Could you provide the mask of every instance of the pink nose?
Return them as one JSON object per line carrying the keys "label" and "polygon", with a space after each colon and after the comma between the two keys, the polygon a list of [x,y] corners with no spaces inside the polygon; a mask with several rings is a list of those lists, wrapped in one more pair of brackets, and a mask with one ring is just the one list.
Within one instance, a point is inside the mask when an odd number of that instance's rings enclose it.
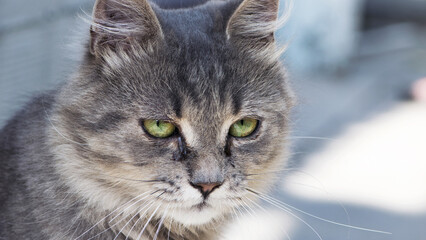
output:
{"label": "pink nose", "polygon": [[194,183],[190,182],[191,186],[192,186],[200,191],[204,198],[207,198],[209,194],[222,185],[223,184],[218,182],[210,183]]}

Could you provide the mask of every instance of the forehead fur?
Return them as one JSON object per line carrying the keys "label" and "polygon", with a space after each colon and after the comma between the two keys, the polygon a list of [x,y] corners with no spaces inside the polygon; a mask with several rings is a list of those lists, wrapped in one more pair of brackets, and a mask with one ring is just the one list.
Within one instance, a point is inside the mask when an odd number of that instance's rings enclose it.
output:
{"label": "forehead fur", "polygon": [[284,73],[279,62],[256,58],[249,54],[240,50],[227,40],[226,33],[227,22],[237,6],[234,2],[223,3],[214,1],[192,9],[169,10],[153,7],[160,22],[164,35],[164,41],[160,42],[156,48],[149,52],[135,46],[131,51],[122,51],[110,52],[104,56],[102,60],[89,58],[87,66],[97,68],[97,71],[86,71],[97,76],[88,77],[96,80],[109,95],[121,95],[120,99],[126,98],[143,104],[147,115],[165,118],[169,116],[181,117],[187,107],[194,109],[203,109],[203,115],[195,114],[191,119],[207,115],[209,119],[221,113],[232,114],[237,114],[242,108],[250,110],[268,108],[279,111],[286,107],[284,101],[287,95],[284,85],[285,78]]}
{"label": "forehead fur", "polygon": [[[247,51],[243,51],[227,38],[226,27],[230,18],[238,6],[239,1],[212,1],[203,5],[189,9],[179,9],[175,10],[163,9],[153,5],[153,9],[160,24],[164,38],[149,50],[140,46],[143,42],[136,43],[130,48],[109,50],[100,59],[88,53],[79,76],[72,84],[72,91],[84,94],[86,101],[74,101],[83,105],[79,106],[91,113],[96,112],[100,115],[104,114],[102,109],[132,118],[151,119],[169,119],[173,120],[184,119],[193,126],[209,122],[218,131],[222,123],[233,119],[248,116],[271,117],[270,113],[277,113],[281,115],[287,113],[290,103],[290,97],[286,84],[285,73],[279,61],[255,57]],[[90,96],[91,103],[87,104],[88,96]],[[76,88],[85,88],[76,91]]]}

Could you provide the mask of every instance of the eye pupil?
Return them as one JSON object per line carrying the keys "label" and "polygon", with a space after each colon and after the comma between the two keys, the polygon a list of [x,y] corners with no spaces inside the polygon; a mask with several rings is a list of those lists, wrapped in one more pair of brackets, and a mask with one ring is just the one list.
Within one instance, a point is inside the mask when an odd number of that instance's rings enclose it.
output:
{"label": "eye pupil", "polygon": [[166,138],[172,136],[176,131],[176,126],[171,123],[167,121],[161,120],[143,120],[141,125],[145,132],[151,136],[158,138]]}
{"label": "eye pupil", "polygon": [[241,138],[247,137],[251,135],[257,128],[258,124],[259,121],[255,119],[249,118],[243,118],[234,123],[231,127],[229,131],[229,134],[234,137]]}

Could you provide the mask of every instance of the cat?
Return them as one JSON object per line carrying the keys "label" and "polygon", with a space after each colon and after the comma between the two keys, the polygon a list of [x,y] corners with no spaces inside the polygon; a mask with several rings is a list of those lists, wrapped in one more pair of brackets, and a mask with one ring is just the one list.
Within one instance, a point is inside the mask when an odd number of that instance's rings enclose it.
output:
{"label": "cat", "polygon": [[279,50],[274,35],[278,12],[278,0],[217,0],[198,2],[184,8],[166,7],[164,1],[150,2],[146,0],[96,0],[87,47],[77,72],[65,83],[56,89],[36,97],[11,119],[0,132],[0,239],[134,239],[220,239],[222,227],[227,223],[234,210],[247,200],[256,201],[255,191],[266,192],[277,177],[276,172],[286,164],[288,143],[285,139],[289,130],[289,113],[294,101],[285,70],[279,60]]}

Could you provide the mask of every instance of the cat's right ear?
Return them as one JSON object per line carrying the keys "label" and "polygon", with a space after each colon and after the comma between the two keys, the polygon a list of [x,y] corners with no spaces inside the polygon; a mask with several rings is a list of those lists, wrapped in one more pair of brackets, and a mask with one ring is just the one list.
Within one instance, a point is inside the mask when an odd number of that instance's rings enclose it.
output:
{"label": "cat's right ear", "polygon": [[257,54],[266,52],[266,55],[270,55],[269,50],[273,49],[275,41],[274,33],[279,24],[278,18],[279,0],[243,0],[230,19],[227,26],[226,33],[229,40],[238,46],[253,53]]}
{"label": "cat's right ear", "polygon": [[102,56],[104,52],[111,51],[116,52],[129,50],[136,44],[144,49],[150,49],[159,41],[163,38],[161,26],[153,10],[146,0],[97,0],[94,7],[93,14],[93,19],[90,31],[91,35],[90,46],[90,53],[95,56]]}

